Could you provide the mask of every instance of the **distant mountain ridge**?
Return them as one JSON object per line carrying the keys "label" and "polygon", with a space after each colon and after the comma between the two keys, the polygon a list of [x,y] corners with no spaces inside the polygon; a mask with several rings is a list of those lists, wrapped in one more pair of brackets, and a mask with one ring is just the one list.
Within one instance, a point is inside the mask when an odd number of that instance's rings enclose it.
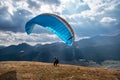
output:
{"label": "distant mountain ridge", "polygon": [[86,47],[91,46],[89,47],[93,46],[91,47],[96,46],[109,45],[110,45],[114,44],[112,45],[116,44],[120,44],[120,34],[119,34],[115,36],[99,36],[101,35],[96,36],[86,39],[81,40],[77,42],[76,41],[76,45],[80,45],[78,46],[84,48],[82,47]]}
{"label": "distant mountain ridge", "polygon": [[[102,61],[109,60],[120,60],[120,53],[119,55],[120,49],[120,33],[119,35],[113,36],[97,36],[87,39],[85,39],[75,42],[73,46],[71,47],[67,46],[63,43],[57,43],[47,44],[43,45],[39,44],[35,46],[31,46],[25,43],[24,43],[17,45],[12,45],[7,47],[1,48],[0,49],[0,61],[36,61],[49,62],[53,62],[54,59],[52,58],[57,57],[61,60],[61,63],[65,63],[69,62],[74,64],[74,62],[78,62],[82,59],[84,59],[86,61],[90,61],[90,60],[94,61],[98,63],[101,63]],[[81,64],[80,62],[79,64]]]}

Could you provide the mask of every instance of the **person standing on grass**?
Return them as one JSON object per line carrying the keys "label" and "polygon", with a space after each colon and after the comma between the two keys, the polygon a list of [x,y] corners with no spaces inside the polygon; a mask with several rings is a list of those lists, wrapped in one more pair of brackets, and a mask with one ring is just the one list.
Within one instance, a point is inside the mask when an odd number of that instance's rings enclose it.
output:
{"label": "person standing on grass", "polygon": [[54,66],[57,66],[59,62],[58,58],[56,56],[54,59]]}

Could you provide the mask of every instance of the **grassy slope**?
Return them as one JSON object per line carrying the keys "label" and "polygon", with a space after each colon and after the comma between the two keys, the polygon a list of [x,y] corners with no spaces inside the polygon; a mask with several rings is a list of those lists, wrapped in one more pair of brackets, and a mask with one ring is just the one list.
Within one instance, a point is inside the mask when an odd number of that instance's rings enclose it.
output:
{"label": "grassy slope", "polygon": [[18,62],[14,62],[10,61],[12,62],[0,62],[0,80],[120,80],[120,70],[101,69],[97,68],[92,68],[77,66],[70,65],[66,65],[60,64],[58,67],[54,67],[52,64],[48,63],[32,62],[26,62],[22,61]]}

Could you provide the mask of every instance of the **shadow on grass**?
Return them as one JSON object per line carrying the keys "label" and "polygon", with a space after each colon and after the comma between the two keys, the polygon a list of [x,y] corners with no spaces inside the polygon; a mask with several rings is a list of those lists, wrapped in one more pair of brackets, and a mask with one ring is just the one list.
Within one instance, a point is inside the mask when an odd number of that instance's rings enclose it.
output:
{"label": "shadow on grass", "polygon": [[0,76],[0,80],[17,80],[16,73],[16,71],[10,71],[5,73],[1,75]]}

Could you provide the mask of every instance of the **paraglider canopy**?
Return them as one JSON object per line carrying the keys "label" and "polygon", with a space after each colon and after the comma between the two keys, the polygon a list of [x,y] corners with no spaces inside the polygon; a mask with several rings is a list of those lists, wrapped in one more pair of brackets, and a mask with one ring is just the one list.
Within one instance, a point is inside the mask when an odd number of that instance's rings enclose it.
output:
{"label": "paraglider canopy", "polygon": [[43,14],[41,14],[33,18],[26,23],[25,29],[28,35],[29,34],[32,32],[32,31],[35,24],[36,24],[40,25],[48,30],[49,30],[55,34],[61,39],[69,46],[71,46],[74,41],[75,37],[74,36],[74,31],[73,30],[67,21],[61,17],[55,14],[45,13]]}

